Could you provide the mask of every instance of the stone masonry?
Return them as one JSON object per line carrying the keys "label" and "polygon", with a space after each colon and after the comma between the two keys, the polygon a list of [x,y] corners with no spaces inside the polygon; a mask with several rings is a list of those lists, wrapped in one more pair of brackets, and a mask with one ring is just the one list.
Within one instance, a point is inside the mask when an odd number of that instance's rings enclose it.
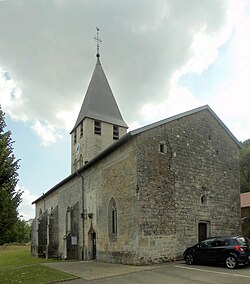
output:
{"label": "stone masonry", "polygon": [[[47,225],[47,238],[43,239],[47,248],[53,247],[53,252],[63,257],[85,259],[96,259],[100,261],[138,265],[163,262],[171,260],[180,259],[185,248],[197,242],[201,235],[200,223],[206,227],[203,233],[207,236],[241,234],[240,217],[239,156],[239,145],[222,123],[207,106],[203,108],[126,134],[121,139],[52,189],[36,201],[36,225],[38,232],[35,238],[38,249],[41,242],[39,232],[42,220],[48,219],[52,211],[58,210],[58,220],[56,227],[52,229]],[[110,215],[110,204],[111,200],[115,207],[115,215]],[[111,235],[110,228],[115,224],[116,229]],[[58,232],[58,238],[54,232]]]}

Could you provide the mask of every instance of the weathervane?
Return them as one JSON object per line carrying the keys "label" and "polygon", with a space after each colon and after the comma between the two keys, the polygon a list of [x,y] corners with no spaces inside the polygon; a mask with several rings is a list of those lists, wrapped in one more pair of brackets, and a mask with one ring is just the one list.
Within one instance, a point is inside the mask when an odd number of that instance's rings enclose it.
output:
{"label": "weathervane", "polygon": [[97,27],[96,26],[97,35],[93,38],[96,40],[97,44],[97,54],[96,55],[99,59],[100,55],[99,52],[100,43],[102,42],[101,38],[99,38],[99,33],[100,29]]}

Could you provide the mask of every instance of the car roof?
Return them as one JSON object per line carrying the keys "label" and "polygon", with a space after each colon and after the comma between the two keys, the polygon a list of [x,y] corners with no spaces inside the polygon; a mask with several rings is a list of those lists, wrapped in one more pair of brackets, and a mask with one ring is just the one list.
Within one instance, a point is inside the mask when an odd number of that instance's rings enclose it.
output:
{"label": "car roof", "polygon": [[215,236],[207,238],[204,240],[202,241],[213,239],[223,238],[224,240],[224,238],[227,239],[234,239],[242,237],[245,237],[243,236],[235,235],[237,236]]}

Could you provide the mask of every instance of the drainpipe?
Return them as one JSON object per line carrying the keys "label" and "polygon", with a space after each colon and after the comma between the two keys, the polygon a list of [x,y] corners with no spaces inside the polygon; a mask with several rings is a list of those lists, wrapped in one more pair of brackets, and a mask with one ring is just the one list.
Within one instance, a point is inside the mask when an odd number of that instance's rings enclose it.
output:
{"label": "drainpipe", "polygon": [[84,178],[78,171],[78,169],[76,172],[79,177],[81,177],[82,191],[82,211],[81,216],[82,220],[83,236],[82,235],[83,239],[82,256],[82,260],[85,260],[85,218],[84,214],[85,210],[84,205]]}

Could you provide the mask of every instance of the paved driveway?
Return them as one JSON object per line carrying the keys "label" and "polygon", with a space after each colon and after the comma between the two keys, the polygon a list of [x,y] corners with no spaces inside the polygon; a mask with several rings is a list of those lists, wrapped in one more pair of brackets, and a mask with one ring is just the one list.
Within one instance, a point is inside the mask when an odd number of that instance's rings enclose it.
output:
{"label": "paved driveway", "polygon": [[93,261],[75,261],[71,262],[65,261],[60,262],[52,263],[44,263],[43,265],[56,269],[75,275],[83,279],[88,280],[93,280],[106,278],[121,275],[148,270],[156,268],[156,266],[135,266],[129,265],[115,264]]}
{"label": "paved driveway", "polygon": [[87,283],[95,284],[99,283],[110,284],[135,284],[139,283],[152,284],[162,284],[166,283],[175,284],[194,284],[198,283],[207,284],[250,284],[250,266],[232,270],[219,266],[202,266],[196,265],[190,266],[186,265],[183,261],[150,266],[132,266],[128,265],[112,264],[90,261],[80,261],[78,262],[66,262],[46,264],[47,266],[73,274],[81,278],[79,279],[61,282],[64,284],[74,284]]}

